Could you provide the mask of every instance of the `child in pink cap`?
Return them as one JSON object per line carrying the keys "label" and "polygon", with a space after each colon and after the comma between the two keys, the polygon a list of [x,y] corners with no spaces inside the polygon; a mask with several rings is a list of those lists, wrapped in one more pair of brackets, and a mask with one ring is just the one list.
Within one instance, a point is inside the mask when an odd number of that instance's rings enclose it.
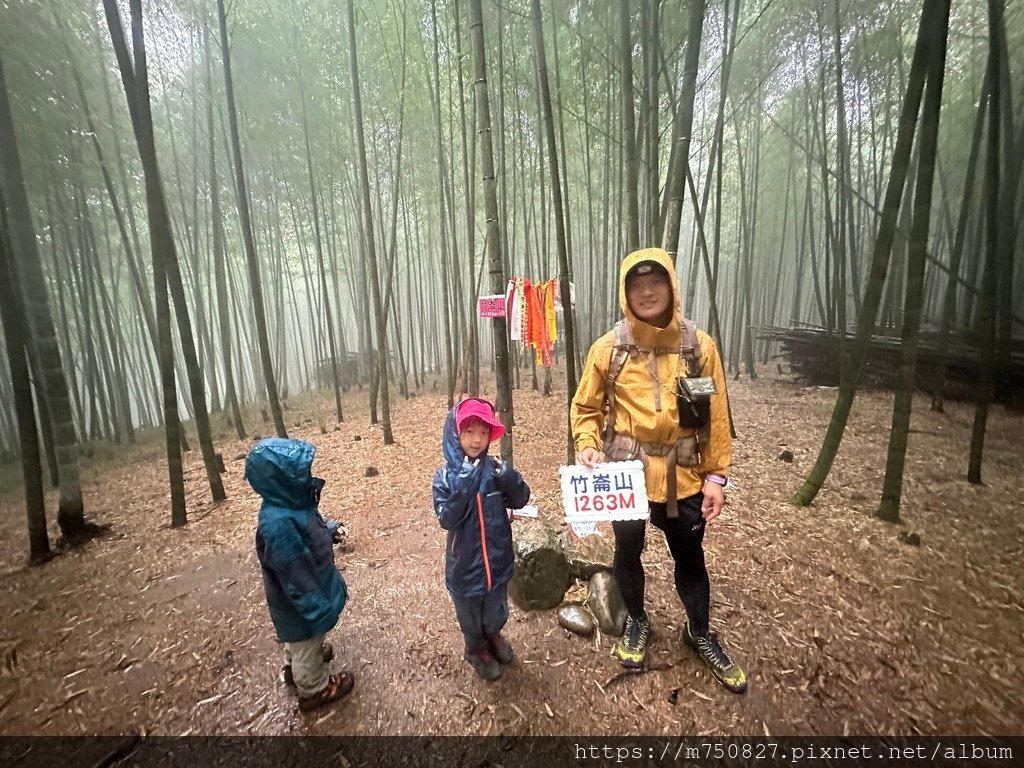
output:
{"label": "child in pink cap", "polygon": [[434,509],[442,528],[447,530],[445,567],[447,588],[453,600],[457,620],[465,640],[465,659],[482,678],[494,681],[501,676],[503,664],[511,663],[514,653],[500,633],[508,618],[507,585],[513,574],[514,562],[511,527],[508,509],[519,509],[529,501],[530,490],[523,478],[511,465],[488,455],[489,444],[504,435],[505,429],[488,401],[469,397],[450,410],[444,425],[442,446],[445,463],[435,474],[432,486]]}

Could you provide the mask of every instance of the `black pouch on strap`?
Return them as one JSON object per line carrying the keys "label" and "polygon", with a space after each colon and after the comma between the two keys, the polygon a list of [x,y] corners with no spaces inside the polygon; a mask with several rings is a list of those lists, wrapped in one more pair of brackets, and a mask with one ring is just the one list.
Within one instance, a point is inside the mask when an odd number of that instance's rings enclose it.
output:
{"label": "black pouch on strap", "polygon": [[677,381],[677,402],[679,423],[682,428],[689,429],[699,429],[707,426],[710,416],[710,397],[716,393],[714,381],[712,377],[679,377]]}

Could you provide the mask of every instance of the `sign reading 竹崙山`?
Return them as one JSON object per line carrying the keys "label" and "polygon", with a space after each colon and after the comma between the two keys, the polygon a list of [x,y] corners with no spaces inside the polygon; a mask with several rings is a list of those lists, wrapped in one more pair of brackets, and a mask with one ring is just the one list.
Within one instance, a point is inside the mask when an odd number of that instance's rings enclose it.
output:
{"label": "sign reading \u7af9\u5d19\u5c71", "polygon": [[480,296],[478,300],[478,313],[481,318],[500,318],[506,316],[506,301],[504,295],[489,295],[487,296]]}
{"label": "sign reading \u7af9\u5d19\u5c71", "polygon": [[645,520],[649,518],[649,509],[642,462],[636,460],[600,464],[591,469],[581,466],[564,466],[560,468],[561,489],[566,522],[571,525],[575,523],[620,520]]}

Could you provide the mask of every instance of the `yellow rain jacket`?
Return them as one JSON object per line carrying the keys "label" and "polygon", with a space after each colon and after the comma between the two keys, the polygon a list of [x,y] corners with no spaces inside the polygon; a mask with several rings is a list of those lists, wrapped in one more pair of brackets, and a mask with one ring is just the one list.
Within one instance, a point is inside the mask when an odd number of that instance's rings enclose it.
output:
{"label": "yellow rain jacket", "polygon": [[[642,353],[634,358],[627,357],[615,381],[615,432],[627,434],[645,444],[671,445],[695,431],[680,428],[675,394],[677,377],[686,376],[686,364],[679,354],[681,327],[680,297],[674,265],[664,249],[650,248],[632,252],[621,263],[619,278],[619,299],[621,308]],[[732,453],[725,378],[719,354],[712,337],[698,329],[701,367],[700,376],[714,378],[716,393],[711,396],[707,443],[703,447],[699,464],[693,467],[675,466],[677,498],[685,498],[701,491],[704,476],[709,473],[728,474]],[[570,410],[570,420],[577,454],[588,446],[601,450],[604,429],[607,374],[616,340],[614,328],[598,339],[591,347]],[[673,318],[667,328],[657,328],[636,318],[627,302],[625,277],[631,268],[644,261],[656,262],[664,267],[670,277],[674,301]],[[667,499],[667,461],[651,455],[645,473],[647,495],[650,501],[664,503]],[[655,356],[657,380],[650,374],[647,352],[653,349],[665,351]],[[655,409],[654,386],[661,389],[661,411]]]}

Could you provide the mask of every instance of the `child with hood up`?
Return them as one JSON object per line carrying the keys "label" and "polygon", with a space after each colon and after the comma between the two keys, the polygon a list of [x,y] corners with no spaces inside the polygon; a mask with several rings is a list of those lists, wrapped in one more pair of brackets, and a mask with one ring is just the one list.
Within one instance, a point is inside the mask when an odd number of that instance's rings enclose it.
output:
{"label": "child with hood up", "polygon": [[505,429],[488,400],[468,398],[451,409],[444,423],[442,445],[445,464],[436,471],[432,485],[434,509],[442,528],[447,530],[445,566],[447,588],[453,600],[457,620],[465,640],[465,659],[482,678],[492,681],[501,677],[502,665],[512,662],[515,653],[501,632],[508,618],[507,586],[513,574],[514,560],[509,509],[519,509],[529,501],[530,489],[518,471],[488,454],[490,443],[504,435]]}
{"label": "child with hood up", "polygon": [[311,444],[295,439],[269,438],[256,443],[246,458],[245,478],[263,500],[259,512],[255,543],[260,563],[270,615],[279,640],[284,643],[285,666],[283,671],[286,684],[295,684],[299,697],[299,709],[305,713],[345,697],[354,687],[354,675],[349,671],[332,674],[329,666],[334,650],[324,641],[326,633],[335,626],[347,599],[346,585],[334,562],[333,544],[335,528],[321,517],[318,507],[324,480],[312,476],[311,469],[316,449]]}

